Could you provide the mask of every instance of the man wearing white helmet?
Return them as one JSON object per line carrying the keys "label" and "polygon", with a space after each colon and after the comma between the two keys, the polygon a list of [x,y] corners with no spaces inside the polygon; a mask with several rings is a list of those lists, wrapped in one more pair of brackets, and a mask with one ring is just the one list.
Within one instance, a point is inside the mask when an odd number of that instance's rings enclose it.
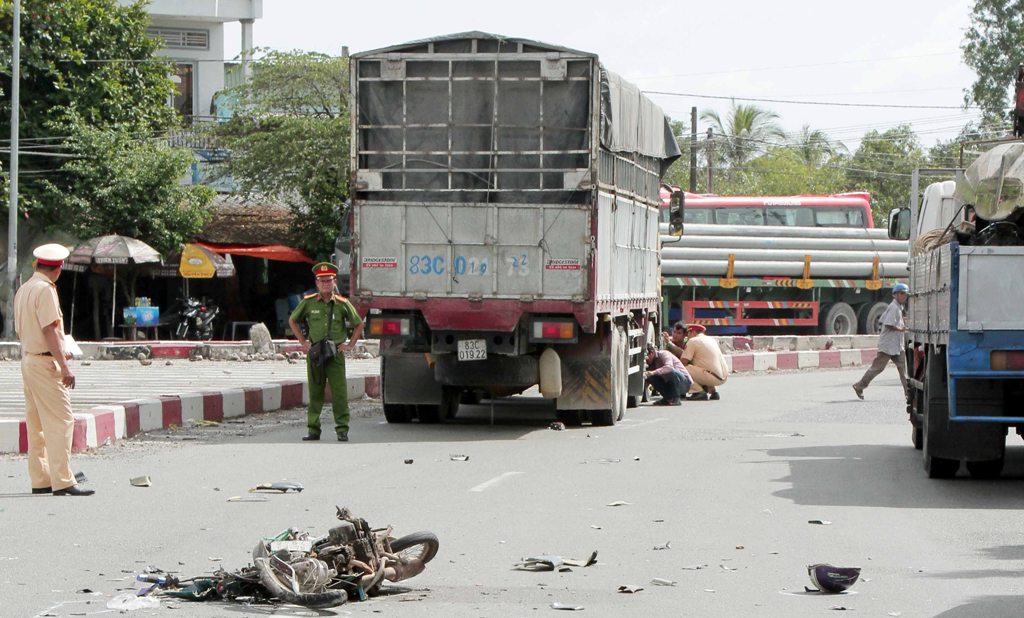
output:
{"label": "man wearing white helmet", "polygon": [[58,244],[46,244],[34,249],[35,273],[16,292],[14,304],[15,329],[21,344],[21,366],[26,404],[26,419],[29,473],[33,494],[51,494],[61,496],[89,496],[94,490],[79,488],[70,466],[70,456],[74,426],[69,389],[75,387],[75,377],[68,364],[71,355],[65,352],[63,322],[55,283],[61,273],[63,262],[69,254],[68,249]]}
{"label": "man wearing white helmet", "polygon": [[907,387],[907,383],[904,352],[905,347],[904,336],[906,329],[902,309],[906,302],[909,295],[909,287],[903,283],[897,283],[893,288],[893,299],[881,317],[881,330],[877,343],[878,352],[873,362],[859,381],[853,384],[853,388],[858,398],[864,400],[863,391],[878,374],[882,372],[888,362],[892,362],[896,367],[905,395]]}

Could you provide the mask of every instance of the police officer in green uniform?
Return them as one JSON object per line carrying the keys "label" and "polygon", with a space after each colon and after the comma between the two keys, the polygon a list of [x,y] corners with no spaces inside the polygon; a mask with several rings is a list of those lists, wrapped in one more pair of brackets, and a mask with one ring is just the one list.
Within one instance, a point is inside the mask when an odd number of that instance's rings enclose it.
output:
{"label": "police officer in green uniform", "polygon": [[[320,440],[321,426],[320,419],[325,393],[325,384],[330,383],[332,394],[332,406],[338,441],[348,442],[349,417],[344,352],[353,348],[361,336],[364,326],[353,305],[344,297],[335,293],[338,268],[331,263],[321,262],[312,267],[316,278],[317,293],[305,296],[289,317],[290,328],[307,355],[307,374],[309,386],[309,406],[307,416],[308,433],[302,441]],[[311,346],[327,338],[336,344],[335,355],[322,367],[315,365],[315,361],[309,354]],[[303,334],[299,324],[304,319],[308,327],[308,340]]]}

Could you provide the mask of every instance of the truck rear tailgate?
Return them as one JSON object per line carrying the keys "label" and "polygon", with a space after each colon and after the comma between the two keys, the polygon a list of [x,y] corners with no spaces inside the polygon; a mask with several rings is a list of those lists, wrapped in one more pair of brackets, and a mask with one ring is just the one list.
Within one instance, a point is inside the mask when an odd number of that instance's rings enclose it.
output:
{"label": "truck rear tailgate", "polygon": [[588,294],[589,241],[591,225],[589,208],[572,205],[529,204],[439,204],[375,202],[356,209],[356,291],[372,291],[374,296],[426,296],[432,298],[489,298],[518,299],[527,296],[538,299],[563,300],[584,299]]}

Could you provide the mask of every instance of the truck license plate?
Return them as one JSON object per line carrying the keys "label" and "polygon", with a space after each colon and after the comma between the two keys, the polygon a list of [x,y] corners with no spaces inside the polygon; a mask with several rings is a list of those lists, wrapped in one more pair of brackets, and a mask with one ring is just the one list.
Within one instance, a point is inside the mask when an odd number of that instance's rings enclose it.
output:
{"label": "truck license plate", "polygon": [[457,349],[459,361],[468,361],[485,360],[487,356],[486,340],[482,339],[472,339],[470,340],[459,340]]}

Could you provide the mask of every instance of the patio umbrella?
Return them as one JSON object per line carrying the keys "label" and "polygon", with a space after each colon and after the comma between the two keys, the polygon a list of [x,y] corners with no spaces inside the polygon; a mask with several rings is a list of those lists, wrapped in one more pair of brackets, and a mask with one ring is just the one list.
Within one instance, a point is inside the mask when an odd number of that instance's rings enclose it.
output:
{"label": "patio umbrella", "polygon": [[111,327],[115,327],[116,294],[117,284],[117,266],[134,264],[157,263],[161,260],[160,254],[153,248],[141,240],[121,235],[106,235],[90,239],[75,248],[68,258],[69,262],[81,264],[112,265],[114,273],[112,298]]}

